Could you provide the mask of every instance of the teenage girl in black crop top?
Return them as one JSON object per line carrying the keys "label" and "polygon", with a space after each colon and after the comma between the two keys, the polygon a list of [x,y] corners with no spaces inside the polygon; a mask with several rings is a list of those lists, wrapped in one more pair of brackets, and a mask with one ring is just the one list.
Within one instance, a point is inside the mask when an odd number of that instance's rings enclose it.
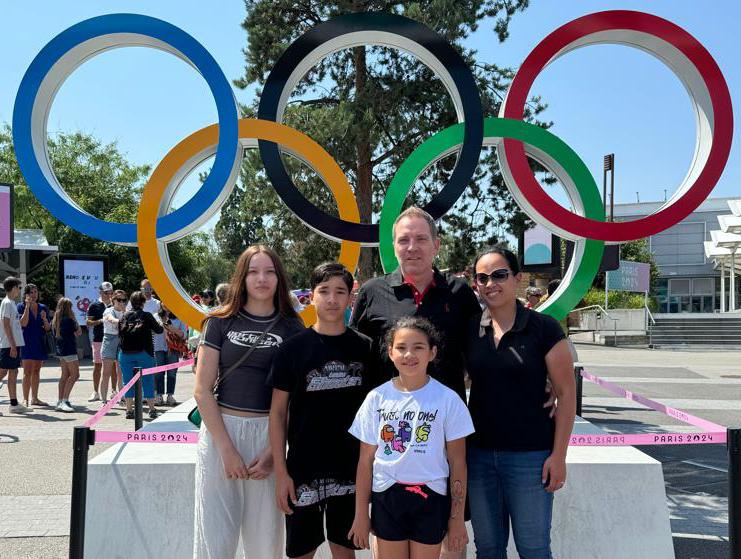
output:
{"label": "teenage girl in black crop top", "polygon": [[[202,419],[196,467],[194,557],[234,557],[241,534],[246,557],[282,558],[283,549],[283,518],[275,503],[275,489],[268,435],[269,390],[265,384],[276,348],[284,339],[302,330],[303,325],[291,303],[287,279],[281,260],[273,250],[261,245],[248,248],[239,258],[231,281],[228,300],[211,313],[203,325],[196,370],[195,396]],[[247,359],[225,377],[215,397],[213,390],[221,376],[257,341],[261,341]],[[261,336],[269,326],[269,333]]]}

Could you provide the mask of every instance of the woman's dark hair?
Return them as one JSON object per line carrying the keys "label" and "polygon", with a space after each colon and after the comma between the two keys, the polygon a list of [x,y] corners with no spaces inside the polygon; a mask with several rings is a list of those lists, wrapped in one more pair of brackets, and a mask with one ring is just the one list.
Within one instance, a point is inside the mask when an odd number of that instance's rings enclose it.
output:
{"label": "woman's dark hair", "polygon": [[168,308],[165,303],[161,302],[157,310],[157,314],[164,324],[168,319],[173,320],[177,318],[173,312]]}
{"label": "woman's dark hair", "polygon": [[472,274],[476,275],[476,265],[481,258],[489,254],[500,254],[506,259],[509,267],[514,276],[520,272],[520,265],[517,256],[511,251],[505,247],[500,245],[496,245],[485,249],[479,253],[477,255],[474,261],[473,266]]}
{"label": "woman's dark hair", "polygon": [[412,329],[423,333],[426,337],[430,348],[437,347],[440,349],[441,341],[440,334],[430,321],[425,318],[417,316],[405,316],[397,319],[391,328],[387,332],[384,340],[387,351],[392,347],[395,336],[398,331],[404,329]]}
{"label": "woman's dark hair", "polygon": [[348,289],[348,293],[352,291],[354,280],[353,276],[346,268],[343,264],[336,262],[326,262],[314,268],[310,278],[310,288],[312,293],[319,284],[328,280],[332,277],[341,277]]}
{"label": "woman's dark hair", "polygon": [[145,303],[146,299],[141,291],[135,291],[130,295],[129,302],[133,310],[138,310],[142,309]]}
{"label": "woman's dark hair", "polygon": [[263,245],[252,245],[246,249],[238,259],[231,280],[227,299],[222,306],[210,312],[208,317],[227,317],[234,316],[247,304],[248,294],[245,282],[251,258],[258,253],[266,253],[273,263],[278,281],[273,299],[276,310],[285,317],[299,319],[299,315],[294,309],[290,298],[288,278],[281,260],[277,253],[272,249]]}
{"label": "woman's dark hair", "polygon": [[24,288],[23,295],[24,293],[24,297],[30,294],[33,289],[36,289],[38,292],[38,288],[35,284],[31,283],[28,283]]}

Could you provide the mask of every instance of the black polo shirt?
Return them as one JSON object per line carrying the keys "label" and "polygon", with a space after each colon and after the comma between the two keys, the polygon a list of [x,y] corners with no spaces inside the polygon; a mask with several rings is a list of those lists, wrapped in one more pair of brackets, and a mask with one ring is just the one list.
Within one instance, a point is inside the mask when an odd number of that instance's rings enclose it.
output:
{"label": "black polo shirt", "polygon": [[513,327],[502,336],[497,347],[494,343],[491,324],[484,328],[484,336],[480,336],[481,313],[473,318],[468,323],[465,353],[467,370],[471,380],[471,390],[468,404],[476,432],[468,437],[468,443],[481,448],[502,451],[521,451],[552,450],[555,431],[555,420],[549,417],[550,409],[542,406],[549,397],[545,390],[548,371],[545,360],[546,354],[565,336],[558,322],[550,316],[525,308],[518,300],[516,317]]}
{"label": "black polo shirt", "polygon": [[465,327],[471,317],[482,312],[478,301],[472,290],[465,281],[450,274],[443,274],[434,268],[434,281],[423,294],[417,306],[413,288],[403,280],[400,269],[398,267],[393,273],[372,279],[363,284],[358,294],[349,325],[373,340],[373,348],[380,359],[380,381],[383,382],[398,374],[384,346],[384,337],[397,319],[403,316],[421,316],[430,320],[442,336],[442,347],[438,349],[438,359],[428,373],[456,392],[465,400],[463,348]]}

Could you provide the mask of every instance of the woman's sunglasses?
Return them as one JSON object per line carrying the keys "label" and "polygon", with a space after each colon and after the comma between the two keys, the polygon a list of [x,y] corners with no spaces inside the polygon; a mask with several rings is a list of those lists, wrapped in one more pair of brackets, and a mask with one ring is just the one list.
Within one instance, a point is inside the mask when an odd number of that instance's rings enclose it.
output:
{"label": "woman's sunglasses", "polygon": [[126,299],[120,298],[115,298],[114,301],[119,302],[126,302]]}
{"label": "woman's sunglasses", "polygon": [[474,277],[478,284],[483,286],[487,284],[490,279],[495,284],[501,283],[505,282],[508,278],[511,272],[507,269],[497,269],[488,274],[484,273],[476,273]]}

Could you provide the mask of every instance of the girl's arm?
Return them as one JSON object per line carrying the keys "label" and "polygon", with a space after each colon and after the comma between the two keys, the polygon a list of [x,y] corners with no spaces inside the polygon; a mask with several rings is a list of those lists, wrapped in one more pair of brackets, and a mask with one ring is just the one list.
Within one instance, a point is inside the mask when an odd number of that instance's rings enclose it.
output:
{"label": "girl's arm", "polygon": [[269,437],[276,477],[276,502],[278,509],[289,515],[294,513],[288,502],[289,498],[295,504],[297,500],[294,483],[287,471],[286,458],[286,435],[288,408],[290,393],[285,391],[274,388],[273,390],[269,418]]}
{"label": "girl's arm", "polygon": [[575,391],[574,367],[570,349],[566,339],[562,339],[552,347],[545,357],[548,373],[559,403],[555,415],[556,424],[553,450],[543,467],[542,479],[544,484],[548,481],[546,491],[553,492],[561,488],[565,482],[566,476],[566,467],[565,463],[569,440],[573,429],[576,402]]}
{"label": "girl's arm", "polygon": [[446,442],[446,450],[450,471],[449,482],[451,494],[451,511],[448,523],[448,531],[446,536],[448,540],[447,550],[453,552],[460,552],[464,550],[468,542],[468,537],[464,521],[464,510],[467,487],[467,470],[465,457],[466,439],[465,437]]}
{"label": "girl's arm", "polygon": [[221,455],[225,473],[227,479],[248,479],[249,477],[246,465],[230,438],[225,426],[216,400],[213,393],[213,389],[217,380],[220,352],[212,347],[200,346],[198,350],[198,356],[196,370],[196,380],[194,394],[201,416]]}
{"label": "girl's arm", "polygon": [[361,441],[360,455],[356,475],[356,506],[355,515],[351,530],[348,534],[348,538],[353,542],[356,547],[363,549],[369,549],[370,518],[369,513],[369,509],[372,486],[373,464],[378,445],[371,445]]}

